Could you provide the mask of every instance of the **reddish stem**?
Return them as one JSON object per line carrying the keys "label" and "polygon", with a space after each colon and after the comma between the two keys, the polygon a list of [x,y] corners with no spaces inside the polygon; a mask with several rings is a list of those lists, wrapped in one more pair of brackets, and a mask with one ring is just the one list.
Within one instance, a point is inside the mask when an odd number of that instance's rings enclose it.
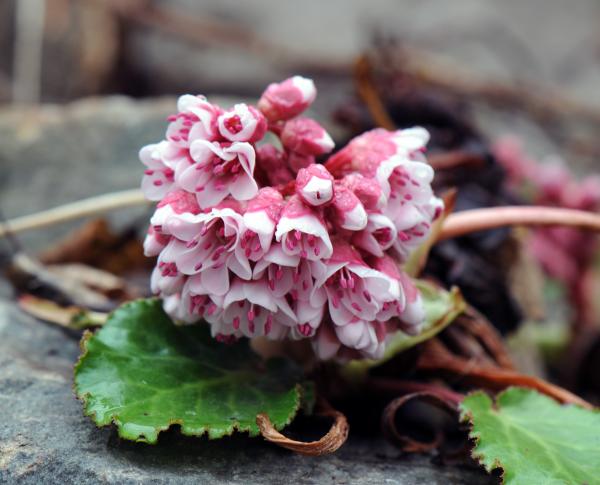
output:
{"label": "reddish stem", "polygon": [[497,391],[504,389],[510,386],[518,386],[533,389],[565,404],[575,404],[587,409],[594,409],[591,404],[565,389],[533,376],[521,374],[515,371],[488,366],[483,366],[472,360],[455,356],[440,342],[436,338],[427,342],[418,360],[417,367],[419,371],[435,374],[438,378],[441,374],[454,378],[461,383],[485,388],[490,390]]}
{"label": "reddish stem", "polygon": [[502,207],[484,208],[464,211],[449,215],[444,222],[438,241],[452,238],[479,231],[514,225],[554,225],[571,226],[589,230],[600,231],[600,215],[578,210],[537,206],[508,206]]}

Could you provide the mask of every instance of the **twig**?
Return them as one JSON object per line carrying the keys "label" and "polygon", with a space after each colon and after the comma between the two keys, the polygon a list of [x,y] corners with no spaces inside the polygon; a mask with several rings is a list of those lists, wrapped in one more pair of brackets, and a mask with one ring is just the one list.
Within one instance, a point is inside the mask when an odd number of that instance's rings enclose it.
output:
{"label": "twig", "polygon": [[0,237],[4,237],[11,233],[15,234],[24,231],[46,227],[54,224],[93,215],[104,213],[115,209],[133,206],[143,205],[149,203],[145,200],[141,191],[137,189],[132,189],[119,192],[110,193],[73,202],[44,211],[10,220],[0,224]]}
{"label": "twig", "polygon": [[523,225],[532,226],[546,225],[571,226],[589,230],[600,231],[600,215],[584,211],[561,208],[556,208],[537,206],[506,206],[502,207],[485,208],[463,211],[449,215],[444,222],[438,241],[452,238],[479,231],[492,229],[507,226]]}

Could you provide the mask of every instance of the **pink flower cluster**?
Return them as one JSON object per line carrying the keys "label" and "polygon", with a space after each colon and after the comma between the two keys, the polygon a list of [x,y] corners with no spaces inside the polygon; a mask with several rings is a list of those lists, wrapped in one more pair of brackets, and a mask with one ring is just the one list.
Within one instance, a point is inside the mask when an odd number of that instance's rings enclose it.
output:
{"label": "pink flower cluster", "polygon": [[316,92],[313,81],[297,76],[267,87],[256,107],[240,104],[225,110],[199,96],[182,95],[178,103],[178,113],[170,117],[165,140],[142,148],[139,156],[147,168],[141,187],[148,199],[158,201],[144,245],[146,255],[159,257],[151,278],[152,290],[163,298],[165,310],[178,321],[191,322],[203,320],[210,324],[213,336],[224,343],[242,337],[264,336],[271,339],[310,339],[320,359],[380,358],[391,335],[398,331],[417,333],[425,315],[418,290],[398,266],[426,238],[432,221],[442,212],[442,202],[431,191],[433,172],[422,154],[429,135],[421,128],[397,131],[374,130],[356,138],[322,165],[316,161],[334,149],[332,138],[315,120],[298,116],[315,100]]}

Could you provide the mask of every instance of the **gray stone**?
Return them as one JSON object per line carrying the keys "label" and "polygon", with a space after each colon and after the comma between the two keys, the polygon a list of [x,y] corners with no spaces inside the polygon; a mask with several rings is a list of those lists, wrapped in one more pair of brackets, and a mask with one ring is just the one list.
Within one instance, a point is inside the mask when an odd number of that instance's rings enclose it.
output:
{"label": "gray stone", "polygon": [[0,304],[0,483],[38,484],[147,483],[172,483],[249,484],[278,483],[319,484],[327,483],[394,484],[476,484],[495,483],[483,471],[434,465],[427,456],[403,456],[380,440],[369,440],[354,437],[335,454],[318,458],[303,457],[274,447],[257,438],[239,436],[218,441],[181,436],[176,429],[162,434],[157,446],[131,443],[120,440],[112,428],[97,429],[90,419],[83,416],[81,404],[75,399],[72,389],[72,367],[79,353],[77,337],[24,315],[12,304],[4,300]]}

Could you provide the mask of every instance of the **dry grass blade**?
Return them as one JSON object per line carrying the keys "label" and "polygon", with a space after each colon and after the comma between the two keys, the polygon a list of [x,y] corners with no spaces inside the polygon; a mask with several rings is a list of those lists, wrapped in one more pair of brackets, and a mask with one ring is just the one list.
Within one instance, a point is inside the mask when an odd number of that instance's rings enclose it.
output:
{"label": "dry grass blade", "polygon": [[74,330],[96,327],[103,325],[107,318],[107,313],[89,311],[75,306],[71,306],[63,307],[49,300],[36,297],[32,295],[23,295],[18,300],[18,305],[24,312],[41,320],[55,324],[62,327]]}
{"label": "dry grass blade", "polygon": [[92,197],[67,204],[26,216],[19,217],[0,224],[0,237],[6,236],[10,231],[14,234],[24,231],[46,227],[58,223],[64,222],[75,219],[104,213],[116,209],[132,206],[149,205],[149,203],[144,197],[140,189],[131,189]]}
{"label": "dry grass blade", "polygon": [[347,440],[349,431],[349,426],[345,415],[338,411],[326,405],[322,411],[317,413],[321,416],[330,417],[335,421],[327,434],[317,441],[307,442],[296,441],[286,437],[274,428],[269,418],[266,414],[259,414],[256,419],[259,428],[262,435],[266,440],[284,448],[288,449],[307,456],[319,456],[332,453],[339,449]]}

